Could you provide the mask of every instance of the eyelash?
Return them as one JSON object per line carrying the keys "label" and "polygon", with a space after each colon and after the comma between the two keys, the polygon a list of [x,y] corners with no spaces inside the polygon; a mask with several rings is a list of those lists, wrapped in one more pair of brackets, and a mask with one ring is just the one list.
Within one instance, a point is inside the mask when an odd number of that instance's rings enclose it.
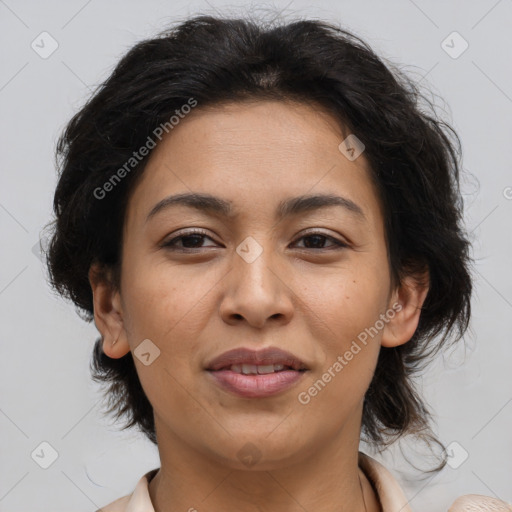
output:
{"label": "eyelash", "polygon": [[[162,244],[162,246],[170,250],[180,252],[189,253],[198,252],[196,251],[202,247],[192,248],[175,248],[175,242],[184,238],[193,237],[205,237],[215,242],[207,233],[201,230],[195,230],[184,233]],[[349,245],[333,237],[320,232],[310,232],[303,235],[296,240],[301,240],[301,239],[315,236],[319,236],[331,241],[335,244],[335,248],[314,248],[308,250],[321,251],[338,250],[349,247]],[[303,248],[307,250],[309,248]]]}

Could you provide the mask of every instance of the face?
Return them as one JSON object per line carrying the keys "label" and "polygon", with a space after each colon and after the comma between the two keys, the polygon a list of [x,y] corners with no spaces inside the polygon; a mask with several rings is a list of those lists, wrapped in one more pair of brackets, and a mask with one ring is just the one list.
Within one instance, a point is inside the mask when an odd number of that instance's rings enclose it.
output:
{"label": "face", "polygon": [[[124,224],[120,291],[108,295],[112,307],[104,307],[100,286],[94,287],[96,324],[105,336],[104,351],[111,357],[121,357],[132,350],[140,381],[154,409],[158,440],[193,447],[195,451],[233,468],[240,467],[243,450],[256,451],[263,469],[296,462],[344,436],[358,442],[363,398],[373,376],[380,347],[407,342],[417,325],[417,313],[407,308],[407,300],[420,298],[391,288],[383,216],[364,153],[351,162],[337,147],[346,136],[332,116],[305,104],[270,102],[235,103],[201,111],[200,106],[185,118],[155,148],[145,170],[130,197]],[[273,346],[291,353],[308,367],[290,385],[269,396],[242,396],[222,386],[207,368],[212,359],[229,350],[241,347],[258,350]],[[230,212],[178,202],[154,207],[174,195],[191,193],[212,195],[230,206]],[[280,208],[297,197],[327,195],[342,198],[322,206],[322,200],[295,202],[304,208]],[[111,347],[112,336],[120,340]]]}

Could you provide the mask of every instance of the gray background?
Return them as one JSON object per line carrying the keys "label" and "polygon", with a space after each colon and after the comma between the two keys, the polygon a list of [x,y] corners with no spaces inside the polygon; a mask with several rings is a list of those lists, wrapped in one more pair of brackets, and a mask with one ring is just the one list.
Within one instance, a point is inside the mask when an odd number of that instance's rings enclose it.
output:
{"label": "gray background", "polygon": [[[68,119],[78,110],[95,86],[106,78],[121,55],[137,41],[163,29],[168,21],[198,13],[230,12],[237,15],[275,6],[287,16],[312,16],[338,22],[370,43],[380,55],[396,63],[446,102],[438,101],[462,139],[464,155],[463,166],[470,174],[463,181],[466,223],[474,242],[473,255],[476,260],[472,330],[465,336],[466,344],[436,360],[420,384],[434,412],[441,441],[451,445],[451,464],[441,472],[418,480],[419,473],[403,462],[399,445],[376,457],[391,469],[402,485],[414,511],[446,510],[457,496],[468,493],[485,494],[512,502],[512,439],[510,433],[512,414],[511,356],[512,274],[510,267],[512,244],[512,180],[511,165],[512,75],[509,56],[512,44],[512,4],[511,0],[457,1],[396,0],[383,2],[365,0],[252,4],[242,2],[126,1],[29,1],[0,0],[0,109],[1,164],[0,215],[2,244],[0,272],[1,393],[0,400],[0,511],[92,511],[131,491],[143,473],[159,465],[157,449],[136,432],[118,432],[115,424],[101,415],[98,388],[90,381],[88,366],[97,330],[77,316],[72,305],[55,296],[48,287],[35,245],[51,214],[52,195],[56,182],[53,154],[56,139]],[[419,446],[409,442],[400,446],[420,468],[428,462]],[[59,44],[53,55],[43,59],[31,46],[32,42],[49,50],[51,42],[44,30]],[[51,449],[41,442],[48,442],[59,456],[46,470],[39,465],[50,460]],[[461,55],[462,41],[454,30],[470,45]]]}

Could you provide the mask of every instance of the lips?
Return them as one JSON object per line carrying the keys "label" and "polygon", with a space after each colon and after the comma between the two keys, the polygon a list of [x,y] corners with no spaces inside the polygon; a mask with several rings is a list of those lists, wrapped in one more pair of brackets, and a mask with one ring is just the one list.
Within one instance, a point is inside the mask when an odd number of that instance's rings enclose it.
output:
{"label": "lips", "polygon": [[224,353],[210,361],[206,366],[208,378],[214,383],[229,393],[247,399],[267,399],[278,395],[297,386],[309,369],[307,365],[297,357],[289,352],[273,347],[268,347],[262,350],[257,351],[245,348],[236,348]]}
{"label": "lips", "polygon": [[268,367],[275,364],[278,369],[282,365],[287,370],[303,371],[309,369],[304,362],[289,352],[274,347],[270,347],[257,351],[245,348],[239,348],[233,349],[224,353],[210,361],[206,366],[206,370],[213,371],[226,370],[235,365],[235,368],[244,366],[249,367]]}

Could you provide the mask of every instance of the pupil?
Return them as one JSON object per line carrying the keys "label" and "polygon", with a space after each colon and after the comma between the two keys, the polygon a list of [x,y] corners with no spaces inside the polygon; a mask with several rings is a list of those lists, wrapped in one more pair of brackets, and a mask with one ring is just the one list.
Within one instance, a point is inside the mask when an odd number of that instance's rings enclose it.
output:
{"label": "pupil", "polygon": [[[307,247],[311,245],[308,241],[309,240],[313,239],[314,240],[315,240],[315,238],[318,243],[319,241],[321,246],[324,238],[322,235],[311,235],[306,237],[305,238],[305,246]],[[314,245],[316,247],[314,243],[312,245]]]}
{"label": "pupil", "polygon": [[[182,243],[185,247],[190,248],[195,248],[201,245],[203,236],[201,235],[187,235],[182,238]],[[191,239],[195,239],[198,243],[196,244],[192,243],[192,247],[188,246],[190,245],[186,243],[186,240],[190,240]]]}

